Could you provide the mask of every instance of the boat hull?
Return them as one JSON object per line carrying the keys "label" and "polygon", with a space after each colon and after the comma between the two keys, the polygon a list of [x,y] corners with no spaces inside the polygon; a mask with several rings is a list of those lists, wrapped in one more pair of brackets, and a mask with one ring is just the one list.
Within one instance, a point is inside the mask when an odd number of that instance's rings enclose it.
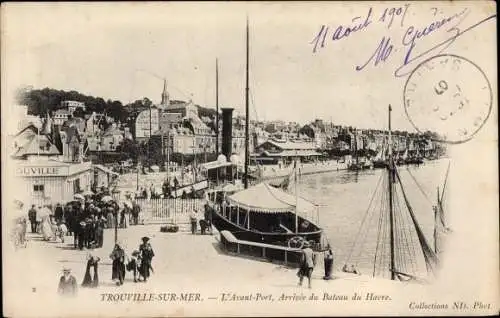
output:
{"label": "boat hull", "polygon": [[269,244],[284,246],[288,246],[288,241],[292,238],[298,236],[302,237],[308,241],[313,241],[316,243],[321,243],[322,229],[317,228],[317,230],[310,232],[289,233],[275,232],[260,232],[249,229],[246,229],[230,221],[218,213],[215,209],[209,208],[209,214],[211,217],[212,224],[219,232],[225,230],[231,232],[237,239],[247,241]]}

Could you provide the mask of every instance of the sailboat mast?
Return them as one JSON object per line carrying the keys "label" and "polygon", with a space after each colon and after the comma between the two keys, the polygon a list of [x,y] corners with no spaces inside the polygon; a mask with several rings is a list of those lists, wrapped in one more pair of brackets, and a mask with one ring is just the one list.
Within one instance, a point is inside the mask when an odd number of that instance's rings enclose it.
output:
{"label": "sailboat mast", "polygon": [[298,233],[298,217],[297,213],[298,201],[298,188],[297,169],[297,163],[298,159],[297,150],[296,152],[295,165],[294,169],[295,181],[295,231],[297,235]]}
{"label": "sailboat mast", "polygon": [[355,150],[354,148],[355,154],[356,165],[360,164],[359,163],[358,154],[357,135],[357,130],[355,130],[354,139],[354,144]]}
{"label": "sailboat mast", "polygon": [[247,189],[248,187],[248,176],[249,154],[249,27],[248,18],[247,16],[246,27],[246,77],[245,100],[245,160],[244,171],[245,175],[244,180],[244,188]]}
{"label": "sailboat mast", "polygon": [[391,265],[390,263],[391,271],[391,280],[395,280],[396,276],[395,275],[395,249],[394,245],[395,241],[394,222],[393,196],[393,187],[394,179],[393,181],[394,173],[394,164],[392,154],[392,143],[391,120],[391,113],[392,109],[390,104],[388,110],[388,144],[389,148],[388,177],[389,203],[390,232],[390,247]]}
{"label": "sailboat mast", "polygon": [[437,187],[437,204],[434,208],[434,252],[437,253],[438,253],[437,240],[437,234],[438,228],[437,230],[438,216],[438,210],[440,207],[440,194],[439,187]]}
{"label": "sailboat mast", "polygon": [[218,64],[218,60],[216,57],[216,126],[215,124],[216,140],[215,144],[216,146],[216,157],[218,157],[219,153],[219,95],[218,97],[219,91],[219,83]]}

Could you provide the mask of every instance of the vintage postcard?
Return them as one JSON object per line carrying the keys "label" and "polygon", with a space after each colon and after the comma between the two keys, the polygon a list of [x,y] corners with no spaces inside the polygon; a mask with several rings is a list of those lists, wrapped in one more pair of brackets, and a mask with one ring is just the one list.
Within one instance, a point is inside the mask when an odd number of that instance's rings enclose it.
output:
{"label": "vintage postcard", "polygon": [[10,317],[316,316],[378,315],[387,316],[494,315],[499,311],[498,107],[496,5],[493,1],[337,2],[173,3],[149,2],[39,3],[3,3],[1,9],[2,226],[3,314]]}

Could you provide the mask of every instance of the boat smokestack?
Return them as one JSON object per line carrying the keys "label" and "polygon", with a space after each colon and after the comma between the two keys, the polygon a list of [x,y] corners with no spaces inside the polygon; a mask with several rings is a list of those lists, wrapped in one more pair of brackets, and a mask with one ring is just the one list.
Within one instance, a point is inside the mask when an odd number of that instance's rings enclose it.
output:
{"label": "boat smokestack", "polygon": [[221,108],[222,114],[222,154],[225,155],[227,160],[229,161],[232,154],[232,120],[233,108]]}

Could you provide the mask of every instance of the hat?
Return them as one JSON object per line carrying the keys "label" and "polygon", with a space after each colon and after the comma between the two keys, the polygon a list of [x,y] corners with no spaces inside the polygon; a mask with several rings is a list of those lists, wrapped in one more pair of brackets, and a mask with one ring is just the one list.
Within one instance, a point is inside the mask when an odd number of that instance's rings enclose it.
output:
{"label": "hat", "polygon": [[142,241],[146,242],[150,240],[150,238],[148,237],[142,237]]}
{"label": "hat", "polygon": [[311,246],[311,244],[307,241],[305,241],[303,245],[303,248],[306,248]]}
{"label": "hat", "polygon": [[141,253],[137,250],[135,250],[132,252],[132,256],[136,256],[140,254]]}
{"label": "hat", "polygon": [[64,267],[63,270],[63,272],[69,272],[67,273],[71,272],[71,269],[67,267]]}

